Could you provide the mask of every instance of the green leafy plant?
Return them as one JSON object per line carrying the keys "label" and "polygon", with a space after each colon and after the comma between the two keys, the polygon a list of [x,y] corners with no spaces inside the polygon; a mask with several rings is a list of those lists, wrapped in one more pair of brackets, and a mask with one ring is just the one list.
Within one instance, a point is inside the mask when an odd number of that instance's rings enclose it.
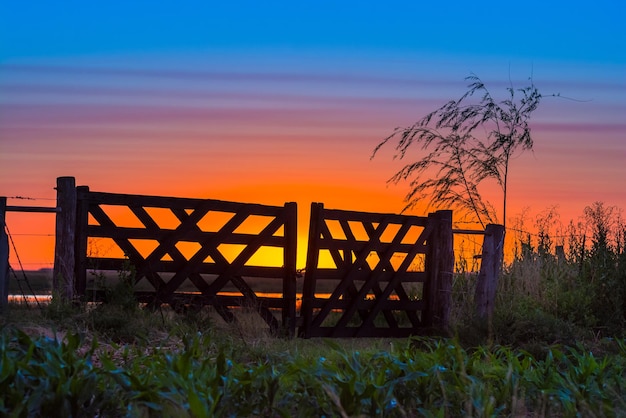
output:
{"label": "green leafy plant", "polygon": [[379,348],[360,349],[348,348],[345,343],[331,342],[312,351],[290,351],[251,361],[249,353],[232,349],[232,345],[212,333],[187,335],[176,346],[114,345],[87,341],[78,334],[68,334],[63,339],[35,338],[15,329],[2,328],[0,338],[0,391],[0,413],[4,416],[165,416],[190,417],[219,416],[376,416],[386,417],[421,416],[620,416],[626,413],[625,396],[626,341],[610,341],[611,353],[597,356],[581,345],[568,347],[551,346],[543,357],[534,357],[530,353],[502,346],[465,348],[456,340],[416,338],[397,342],[383,350]]}
{"label": "green leafy plant", "polygon": [[2,395],[0,402],[0,413],[4,416],[64,416],[68,417],[106,415],[120,412],[115,391],[111,390],[107,378],[98,374],[92,363],[92,358],[96,345],[88,346],[85,352],[80,352],[84,342],[78,334],[69,334],[63,340],[44,338],[33,339],[22,331],[17,330],[3,331],[0,343],[2,347],[2,365],[0,375],[0,388]]}

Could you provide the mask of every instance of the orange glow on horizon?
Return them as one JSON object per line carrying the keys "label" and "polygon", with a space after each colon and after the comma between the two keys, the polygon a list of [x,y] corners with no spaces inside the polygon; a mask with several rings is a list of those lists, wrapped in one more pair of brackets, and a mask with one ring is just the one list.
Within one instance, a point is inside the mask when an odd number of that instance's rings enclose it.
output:
{"label": "orange glow on horizon", "polygon": [[[319,196],[326,208],[375,212],[399,213],[398,209],[403,203],[398,188],[390,188],[382,191],[373,189],[322,184],[305,186],[294,184],[280,184],[270,189],[253,185],[242,185],[217,189],[212,197],[205,193],[196,193],[185,197],[198,197],[241,202],[280,205],[281,197],[288,196],[298,203],[298,230],[297,269],[304,268],[306,261],[311,196]],[[52,267],[54,258],[54,237],[55,219],[53,214],[7,212],[7,224],[18,254],[10,247],[10,264],[15,270],[19,269],[20,261],[26,271]],[[482,246],[482,236],[455,235],[455,251],[458,258],[465,257],[468,268],[475,270],[481,264],[472,257],[479,254]],[[516,228],[516,218],[525,216],[525,228],[533,234],[535,217],[541,216],[541,212],[525,211],[524,202],[511,201],[509,205],[509,228]],[[128,227],[143,227],[143,225],[127,207],[112,206],[105,209],[116,225]],[[262,248],[250,260],[251,265],[282,267],[282,250],[274,248]],[[90,239],[89,251],[100,256],[123,257],[123,253],[111,239]],[[168,209],[147,208],[148,212],[162,228],[175,229],[180,222]],[[231,215],[211,212],[198,223],[202,230],[213,231],[228,220]],[[253,217],[239,227],[239,232],[258,233],[268,222],[260,217]],[[566,212],[556,206],[556,213],[560,215],[559,222],[564,226],[571,220],[576,221],[581,217],[583,208],[576,210],[566,207]],[[507,234],[505,259],[510,260],[520,235],[513,230]],[[144,257],[155,249],[158,243],[150,240],[133,240],[137,248]],[[199,248],[199,244],[179,242],[176,247],[188,260]],[[228,260],[232,260],[242,249],[225,246],[219,249]],[[329,254],[321,255],[321,266],[332,267],[333,263]],[[366,236],[365,232],[355,227],[357,238]],[[461,228],[480,229],[479,225],[461,226]],[[198,185],[188,185],[189,189],[198,192]],[[342,234],[338,228],[333,229],[331,221],[330,229]],[[134,184],[133,189],[140,188]]]}

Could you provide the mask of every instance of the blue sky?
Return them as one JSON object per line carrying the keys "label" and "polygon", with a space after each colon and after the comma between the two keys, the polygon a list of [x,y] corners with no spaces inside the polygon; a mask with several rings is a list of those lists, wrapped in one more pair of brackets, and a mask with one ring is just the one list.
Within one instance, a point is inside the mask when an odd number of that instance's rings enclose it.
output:
{"label": "blue sky", "polygon": [[626,64],[626,29],[623,23],[626,7],[621,1],[602,1],[590,2],[575,1],[475,2],[435,2],[401,1],[371,2],[335,1],[299,2],[286,1],[248,2],[184,1],[172,2],[134,1],[118,2],[59,1],[5,2],[0,19],[0,58],[4,61],[22,58],[61,57],[102,54],[179,52],[202,53],[208,49],[227,50],[322,51],[395,54],[474,55],[512,59],[550,60],[595,63]]}

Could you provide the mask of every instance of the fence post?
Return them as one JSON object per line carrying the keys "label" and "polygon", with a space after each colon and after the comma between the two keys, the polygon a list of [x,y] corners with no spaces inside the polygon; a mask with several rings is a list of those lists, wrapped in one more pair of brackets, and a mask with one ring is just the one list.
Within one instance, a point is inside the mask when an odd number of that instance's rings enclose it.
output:
{"label": "fence post", "polygon": [[478,318],[482,321],[488,320],[489,328],[493,312],[495,303],[496,290],[500,273],[503,256],[504,234],[504,225],[488,224],[485,230],[485,234],[483,244],[480,273],[479,272],[475,296],[476,310]]}
{"label": "fence post", "polygon": [[6,205],[7,197],[0,197],[0,314],[6,311],[8,304],[9,267],[9,250],[8,237],[6,233],[5,223]]}
{"label": "fence post", "polygon": [[565,251],[564,250],[564,246],[562,245],[557,245],[555,248],[555,256],[558,263],[560,264],[566,261]]}
{"label": "fence post", "polygon": [[434,321],[434,326],[442,330],[446,330],[449,324],[451,308],[451,300],[454,265],[454,251],[452,227],[452,210],[440,210],[436,212],[437,226],[437,239],[435,245],[439,246],[437,251],[438,259],[434,261],[438,266],[437,270],[438,274],[437,287],[434,295],[437,300],[435,304]]}
{"label": "fence post", "polygon": [[75,177],[59,177],[57,180],[57,207],[58,211],[56,217],[55,248],[55,254],[53,274],[53,291],[67,301],[71,301],[74,296],[75,264],[75,238],[76,216],[76,202],[77,204],[75,181]]}
{"label": "fence post", "polygon": [[283,279],[283,327],[286,326],[288,334],[291,338],[295,335],[296,321],[296,296],[297,288],[296,283],[297,239],[297,204],[294,202],[285,203],[285,212],[284,235],[285,239],[284,256],[284,262],[285,276]]}
{"label": "fence post", "polygon": [[431,328],[436,324],[435,316],[439,309],[437,305],[438,301],[436,294],[439,287],[439,277],[438,270],[439,266],[437,261],[439,258],[439,247],[434,244],[438,239],[438,226],[435,213],[428,213],[427,226],[435,224],[434,230],[432,231],[430,236],[427,240],[427,248],[425,258],[425,266],[426,280],[423,289],[423,298],[425,302],[425,306],[422,312],[422,324],[427,328]]}
{"label": "fence post", "polygon": [[301,311],[302,323],[298,330],[299,336],[306,338],[310,338],[311,330],[311,325],[313,318],[313,303],[315,296],[316,282],[315,284],[316,277],[313,273],[318,265],[319,257],[319,250],[320,224],[323,222],[322,215],[324,208],[323,203],[311,202],[308,242],[307,255],[303,288]]}
{"label": "fence post", "polygon": [[86,282],[87,262],[86,262],[88,247],[87,229],[89,213],[89,199],[88,201],[89,190],[89,186],[78,186],[76,189],[77,201],[76,208],[76,218],[75,241],[74,250],[75,248],[75,264],[74,268],[75,274],[74,278],[75,282],[74,284],[75,296],[82,297],[86,295]]}

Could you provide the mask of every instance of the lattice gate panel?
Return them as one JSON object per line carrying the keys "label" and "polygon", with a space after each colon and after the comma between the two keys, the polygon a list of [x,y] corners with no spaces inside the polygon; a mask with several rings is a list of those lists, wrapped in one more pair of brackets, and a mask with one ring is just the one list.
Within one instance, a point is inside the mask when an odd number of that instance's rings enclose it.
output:
{"label": "lattice gate panel", "polygon": [[251,308],[258,313],[273,331],[283,327],[291,333],[295,331],[297,209],[295,203],[288,203],[281,207],[203,199],[192,199],[90,192],[87,187],[78,187],[77,267],[77,294],[101,299],[103,294],[94,281],[89,279],[87,272],[95,273],[101,280],[110,281],[117,271],[132,268],[134,275],[134,288],[137,299],[154,307],[165,303],[174,307],[211,305],[225,320],[232,321],[241,307]]}
{"label": "lattice gate panel", "polygon": [[402,337],[419,333],[429,326],[429,303],[427,299],[430,270],[429,249],[436,240],[437,226],[434,218],[388,214],[368,213],[325,209],[321,203],[312,203],[309,242],[303,292],[301,337]]}

